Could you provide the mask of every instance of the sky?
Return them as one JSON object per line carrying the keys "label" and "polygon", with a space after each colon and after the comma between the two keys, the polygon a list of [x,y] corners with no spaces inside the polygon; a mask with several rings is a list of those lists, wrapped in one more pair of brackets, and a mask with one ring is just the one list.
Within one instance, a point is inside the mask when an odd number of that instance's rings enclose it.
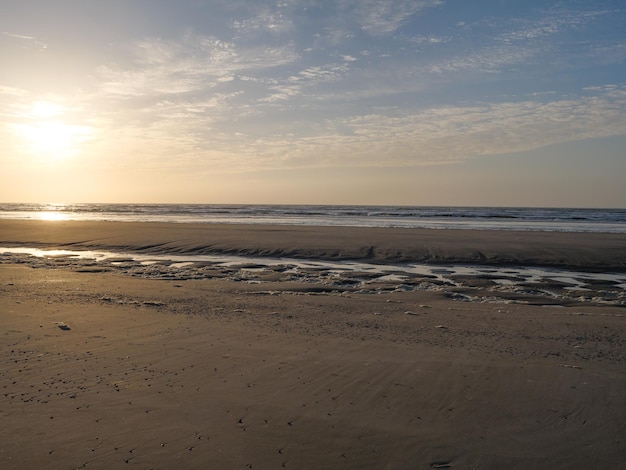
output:
{"label": "sky", "polygon": [[253,203],[593,207],[626,207],[626,4],[621,0],[573,1],[531,0],[257,0],[0,0],[0,202]]}

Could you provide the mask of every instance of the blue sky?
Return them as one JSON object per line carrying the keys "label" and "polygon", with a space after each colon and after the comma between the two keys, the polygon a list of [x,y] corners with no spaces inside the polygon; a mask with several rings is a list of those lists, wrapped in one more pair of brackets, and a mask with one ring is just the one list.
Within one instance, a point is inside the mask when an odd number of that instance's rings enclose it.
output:
{"label": "blue sky", "polygon": [[626,150],[626,8],[621,1],[532,1],[356,0],[210,1],[196,0],[76,1],[23,0],[3,2],[0,24],[0,159],[8,183],[0,191],[3,201],[94,202],[316,203],[595,206],[626,207]]}

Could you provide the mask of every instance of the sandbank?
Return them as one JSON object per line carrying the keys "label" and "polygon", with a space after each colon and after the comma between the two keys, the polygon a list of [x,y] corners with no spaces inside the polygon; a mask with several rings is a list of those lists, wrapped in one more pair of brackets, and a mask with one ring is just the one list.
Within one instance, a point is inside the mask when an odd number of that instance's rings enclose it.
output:
{"label": "sandbank", "polygon": [[292,257],[302,259],[348,260],[364,260],[381,263],[415,262],[448,264],[461,263],[491,265],[547,266],[600,271],[626,271],[626,234],[449,230],[268,225],[142,223],[109,222],[0,220],[0,246],[33,246],[50,248],[93,249],[127,252],[184,254],[223,254],[255,256]]}

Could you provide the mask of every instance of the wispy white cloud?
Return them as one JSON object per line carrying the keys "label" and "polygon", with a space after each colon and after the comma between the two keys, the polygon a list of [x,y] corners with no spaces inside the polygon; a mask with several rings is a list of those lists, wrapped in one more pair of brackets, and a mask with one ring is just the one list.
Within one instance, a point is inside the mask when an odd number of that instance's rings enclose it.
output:
{"label": "wispy white cloud", "polygon": [[501,19],[494,22],[493,26],[502,31],[496,36],[496,40],[506,42],[537,40],[549,37],[564,32],[573,31],[600,19],[604,15],[610,14],[611,10],[595,10],[581,9],[577,10],[565,7],[566,8],[554,8],[543,11],[541,15],[534,17],[511,18],[503,23]]}
{"label": "wispy white cloud", "polygon": [[321,2],[314,0],[260,0],[253,2],[232,2],[231,10],[238,12],[239,16],[231,21],[231,25],[239,37],[254,36],[261,32],[282,33],[292,32],[298,28],[305,28],[311,25],[309,12],[315,10],[313,23],[322,28],[327,39],[351,37],[360,31],[375,36],[387,35],[396,31],[413,17],[429,9],[443,4],[443,0],[339,0],[331,2]]}
{"label": "wispy white cloud", "polygon": [[294,97],[301,94],[301,86],[285,85],[277,86],[270,87],[269,95],[258,100],[261,103],[273,103],[279,101],[284,101]]}
{"label": "wispy white cloud", "polygon": [[247,18],[233,21],[233,28],[240,34],[248,35],[260,31],[275,33],[285,33],[293,30],[294,26],[292,18],[288,13],[292,13],[287,9],[288,3],[280,3],[270,6],[259,6],[253,14]]}
{"label": "wispy white cloud", "polygon": [[[541,50],[531,47],[521,47],[492,45],[488,45],[477,51],[448,58],[438,59],[424,66],[423,71],[428,73],[443,74],[462,72],[477,72],[490,73],[499,72],[514,64],[528,64],[529,60],[541,53]],[[455,79],[455,77],[448,75],[446,79]]]}
{"label": "wispy white cloud", "polygon": [[[416,36],[408,40],[419,45],[437,45],[446,47],[436,57],[420,63],[420,73],[431,73],[444,77],[450,83],[460,78],[459,72],[476,72],[489,74],[519,70],[531,70],[540,63],[545,67],[558,68],[562,70],[579,67],[584,62],[587,67],[591,64],[622,63],[626,52],[623,41],[594,42],[580,41],[574,34],[602,20],[602,18],[615,12],[607,9],[599,10],[562,6],[537,11],[533,14],[519,17],[485,17],[473,23],[461,22],[457,35],[437,36]],[[468,77],[463,77],[464,83]]]}
{"label": "wispy white cloud", "polygon": [[320,85],[340,81],[345,78],[350,69],[349,65],[351,61],[346,61],[341,63],[331,63],[318,66],[311,66],[285,78],[274,79],[270,81],[266,81],[268,95],[258,100],[259,103],[274,103],[280,101],[286,101],[296,97],[303,97],[308,100],[319,101],[329,99],[325,94],[319,92]]}
{"label": "wispy white cloud", "polygon": [[428,36],[420,35],[409,37],[408,41],[415,44],[422,45],[426,44],[427,45],[431,45],[444,44],[452,41],[452,37],[448,36],[426,35]]}
{"label": "wispy white cloud", "polygon": [[349,70],[349,66],[344,63],[339,64],[327,64],[323,66],[315,66],[309,67],[301,71],[297,74],[288,78],[288,82],[305,82],[310,85],[317,84],[321,82],[333,81],[338,80]]}
{"label": "wispy white cloud", "polygon": [[354,14],[362,29],[370,34],[377,35],[393,33],[411,17],[427,9],[441,5],[443,2],[440,0],[388,0],[383,2],[375,0],[361,0],[357,1],[343,1],[343,7],[353,10]]}
{"label": "wispy white cloud", "polygon": [[478,156],[512,153],[543,147],[552,144],[577,140],[626,134],[626,116],[623,112],[626,102],[626,87],[608,87],[578,98],[544,101],[533,101],[509,102],[467,106],[451,106],[432,108],[418,113],[396,116],[373,114],[341,120],[334,124],[339,128],[350,129],[350,133],[338,137],[337,142],[342,142],[354,152],[360,147],[362,156],[359,160],[374,165],[410,165],[455,160]]}
{"label": "wispy white cloud", "polygon": [[20,41],[25,44],[27,44],[41,50],[48,48],[48,44],[40,40],[34,36],[19,34],[5,31],[0,34],[6,37]]}
{"label": "wispy white cloud", "polygon": [[[391,109],[381,112],[315,121],[305,117],[299,122],[266,123],[263,132],[248,133],[249,126],[236,127],[217,119],[212,120],[202,112],[202,106],[185,108],[185,119],[179,119],[175,111],[183,108],[179,104],[170,103],[161,111],[160,120],[147,126],[126,127],[122,132],[135,146],[135,151],[147,155],[147,162],[154,167],[172,165],[171,156],[176,155],[176,166],[192,165],[197,172],[235,172],[268,169],[336,166],[349,167],[379,166],[392,167],[428,165],[447,163],[474,157],[521,152],[564,142],[626,134],[626,89],[622,85],[583,90],[580,97],[558,98],[547,95],[518,102],[482,103],[465,106],[443,106],[412,112]],[[155,148],[154,142],[168,142]],[[214,108],[214,102],[205,104]]]}
{"label": "wispy white cloud", "polygon": [[103,90],[107,93],[124,96],[147,96],[165,94],[181,94],[203,89],[209,89],[219,84],[232,80],[234,74],[267,69],[290,63],[300,57],[291,43],[275,47],[261,46],[242,48],[233,43],[206,36],[187,34],[179,41],[156,39],[145,40],[135,45],[133,63],[102,66],[98,70],[102,82]]}
{"label": "wispy white cloud", "polygon": [[15,87],[7,86],[0,84],[0,94],[15,96],[23,96],[27,93],[25,90]]}

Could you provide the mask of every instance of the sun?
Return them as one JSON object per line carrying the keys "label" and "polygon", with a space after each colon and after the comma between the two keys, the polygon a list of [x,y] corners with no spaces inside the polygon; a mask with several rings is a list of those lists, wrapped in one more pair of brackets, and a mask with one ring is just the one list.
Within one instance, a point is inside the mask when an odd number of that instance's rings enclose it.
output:
{"label": "sun", "polygon": [[29,110],[24,114],[22,122],[13,126],[15,133],[21,138],[22,148],[32,155],[53,160],[59,160],[73,156],[78,150],[79,145],[89,139],[91,134],[91,129],[85,126],[69,124],[63,119],[68,110],[61,105],[55,103],[43,101],[37,101],[32,103]]}

